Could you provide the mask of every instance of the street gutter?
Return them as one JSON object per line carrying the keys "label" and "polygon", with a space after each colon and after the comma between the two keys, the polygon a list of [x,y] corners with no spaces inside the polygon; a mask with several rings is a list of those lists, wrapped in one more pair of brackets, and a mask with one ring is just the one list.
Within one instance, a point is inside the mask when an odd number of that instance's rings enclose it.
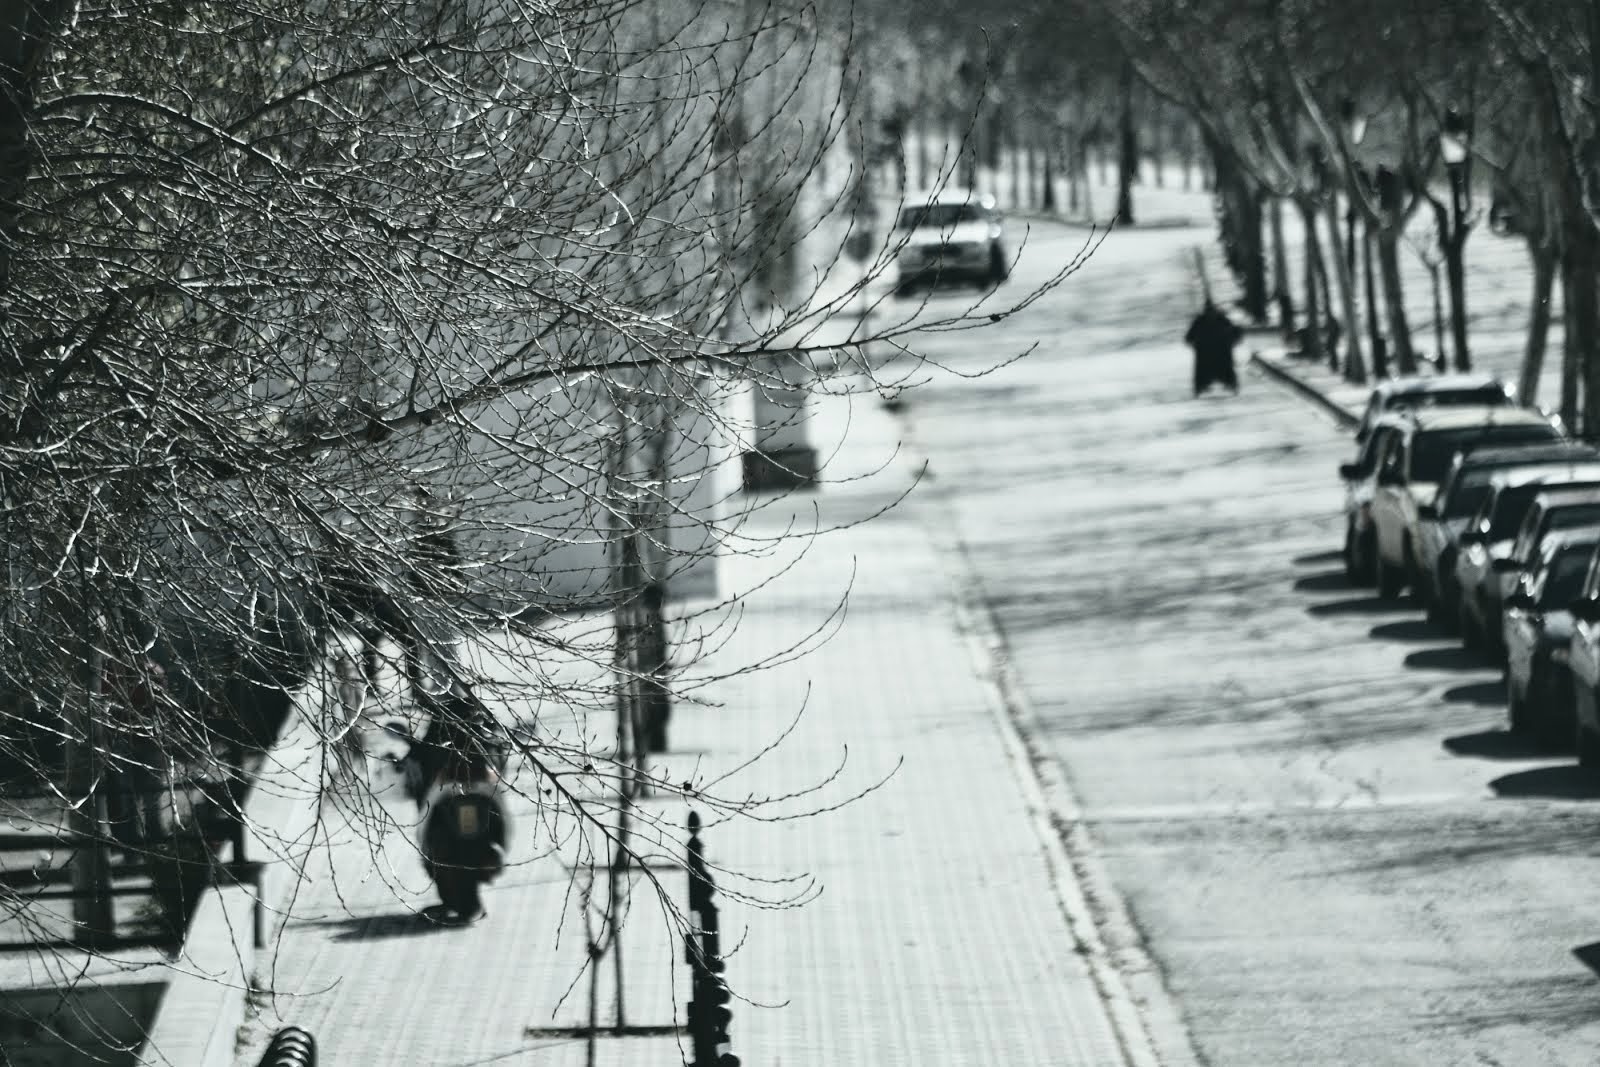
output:
{"label": "street gutter", "polygon": [[1351,430],[1359,424],[1360,418],[1281,365],[1265,356],[1259,351],[1251,351],[1250,362],[1280,383],[1285,385],[1320,407],[1332,416],[1338,424]]}

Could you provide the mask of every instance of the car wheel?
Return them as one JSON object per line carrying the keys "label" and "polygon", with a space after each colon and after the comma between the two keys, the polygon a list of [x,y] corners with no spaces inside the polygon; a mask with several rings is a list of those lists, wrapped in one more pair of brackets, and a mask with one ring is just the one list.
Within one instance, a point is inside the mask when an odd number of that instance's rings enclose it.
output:
{"label": "car wheel", "polygon": [[1464,601],[1458,608],[1458,628],[1460,633],[1462,646],[1469,651],[1477,653],[1483,650],[1482,636],[1478,627]]}
{"label": "car wheel", "polygon": [[[1416,561],[1410,540],[1406,538],[1403,549],[1403,572],[1411,593],[1411,598],[1414,604],[1425,609],[1429,607],[1426,584],[1422,581],[1420,569]],[[1431,609],[1429,613],[1431,619]]]}
{"label": "car wheel", "polygon": [[1569,684],[1564,684],[1559,673],[1555,678],[1536,674],[1530,684],[1530,689],[1535,695],[1537,714],[1541,736],[1552,749],[1561,751],[1574,741],[1576,719],[1573,703],[1573,695]]}
{"label": "car wheel", "polygon": [[1353,521],[1347,521],[1347,525],[1342,552],[1345,574],[1348,580],[1352,585],[1359,584],[1359,570],[1358,547]]}
{"label": "car wheel", "polygon": [[1595,716],[1595,696],[1593,690],[1586,687],[1575,694],[1575,746],[1579,765],[1587,768],[1600,769],[1600,736],[1587,725]]}
{"label": "car wheel", "polygon": [[1381,598],[1390,600],[1397,599],[1405,584],[1405,574],[1401,567],[1392,565],[1385,560],[1380,555],[1376,561],[1378,593]]}
{"label": "car wheel", "polygon": [[996,286],[1006,281],[1009,276],[1009,265],[1003,249],[999,244],[991,246],[990,260],[989,283]]}
{"label": "car wheel", "polygon": [[1527,734],[1532,726],[1526,696],[1518,694],[1508,672],[1503,676],[1507,695],[1508,727],[1513,734]]}

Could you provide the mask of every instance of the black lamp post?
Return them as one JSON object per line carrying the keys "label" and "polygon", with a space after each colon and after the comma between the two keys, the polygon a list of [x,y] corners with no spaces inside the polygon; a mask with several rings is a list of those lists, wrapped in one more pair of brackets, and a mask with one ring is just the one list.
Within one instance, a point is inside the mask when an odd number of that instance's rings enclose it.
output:
{"label": "black lamp post", "polygon": [[1450,228],[1443,241],[1452,308],[1451,322],[1456,371],[1465,372],[1471,369],[1465,318],[1465,299],[1463,251],[1466,236],[1472,126],[1471,117],[1452,108],[1444,115],[1439,136],[1440,153],[1448,175],[1450,191]]}

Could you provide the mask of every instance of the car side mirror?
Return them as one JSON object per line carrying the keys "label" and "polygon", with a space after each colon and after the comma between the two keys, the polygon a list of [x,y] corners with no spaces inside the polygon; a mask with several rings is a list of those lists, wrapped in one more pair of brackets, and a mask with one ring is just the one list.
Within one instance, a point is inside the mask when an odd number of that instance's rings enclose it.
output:
{"label": "car side mirror", "polygon": [[1435,520],[1439,517],[1438,506],[1434,503],[1426,503],[1418,506],[1418,515],[1420,519],[1429,520]]}
{"label": "car side mirror", "polygon": [[1523,569],[1523,564],[1515,559],[1509,558],[1496,558],[1491,563],[1491,569],[1498,574],[1503,574],[1516,572]]}
{"label": "car side mirror", "polygon": [[1347,462],[1339,465],[1339,474],[1342,479],[1347,480],[1356,480],[1360,478],[1362,474],[1359,464],[1351,462]]}

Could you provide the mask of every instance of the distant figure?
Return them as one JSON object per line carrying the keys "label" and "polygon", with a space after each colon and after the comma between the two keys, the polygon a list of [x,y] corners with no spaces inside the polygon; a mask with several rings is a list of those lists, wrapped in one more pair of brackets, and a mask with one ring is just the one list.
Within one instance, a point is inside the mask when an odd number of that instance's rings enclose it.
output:
{"label": "distant figure", "polygon": [[1195,352],[1193,378],[1194,395],[1198,397],[1212,382],[1221,383],[1237,395],[1238,387],[1233,350],[1243,336],[1243,331],[1208,299],[1204,307],[1191,323],[1185,336],[1185,341]]}

